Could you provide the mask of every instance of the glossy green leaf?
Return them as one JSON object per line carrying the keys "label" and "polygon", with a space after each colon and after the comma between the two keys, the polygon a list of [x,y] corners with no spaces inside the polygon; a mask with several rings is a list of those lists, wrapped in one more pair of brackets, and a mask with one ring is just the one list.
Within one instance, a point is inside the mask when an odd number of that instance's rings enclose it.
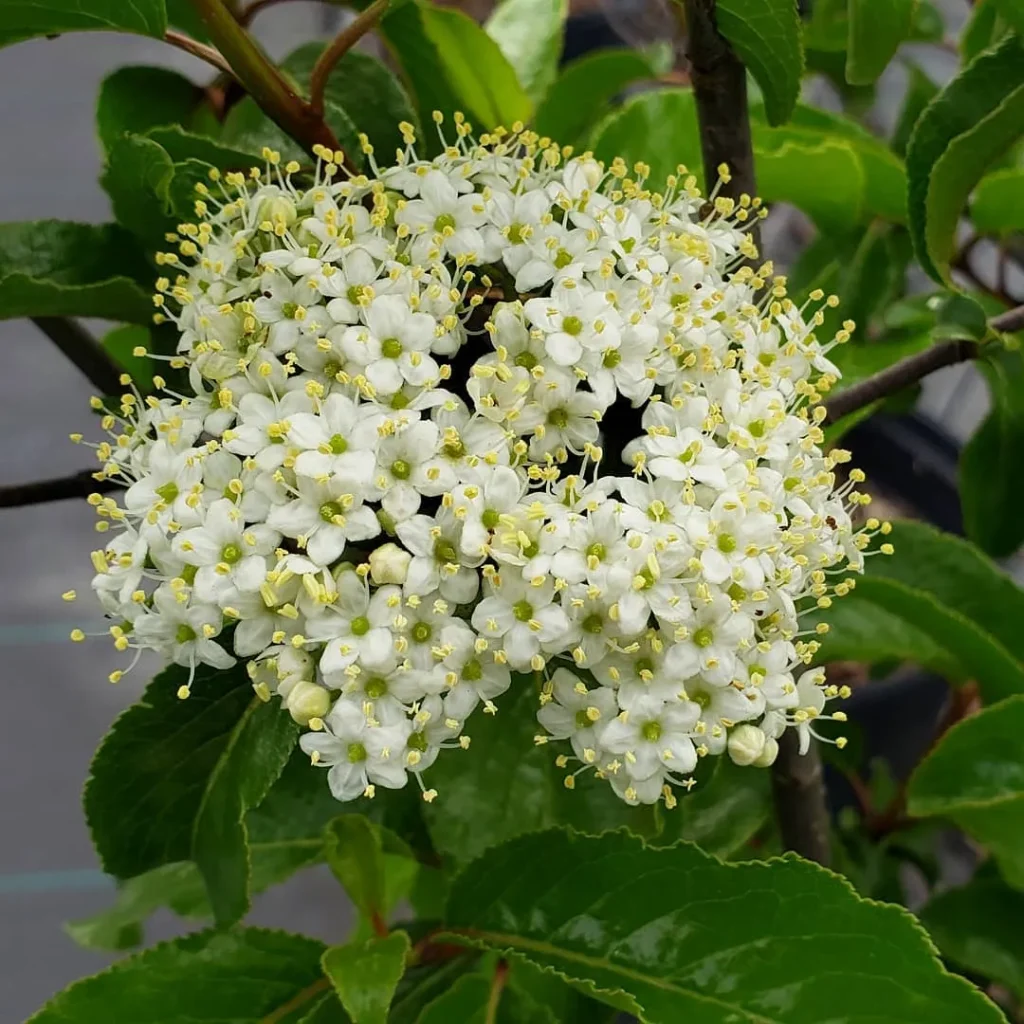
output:
{"label": "glossy green leaf", "polygon": [[495,950],[517,953],[586,987],[597,997],[631,1011],[650,1023],[747,1021],[777,1024],[817,1024],[841,1014],[844,1020],[864,1020],[925,1021],[934,1024],[997,1024],[1001,1013],[964,979],[946,973],[914,918],[900,907],[864,901],[843,878],[797,858],[726,865],[689,844],[654,850],[621,831],[591,838],[553,830],[520,838],[492,850],[466,870],[453,887],[446,924]]}
{"label": "glossy green leaf", "polygon": [[564,25],[568,10],[568,0],[501,0],[484,25],[486,32],[497,44],[512,68],[527,95],[534,104],[540,102],[555,79],[562,50]]}
{"label": "glossy green leaf", "polygon": [[1009,27],[1012,31],[1024,36],[1024,4],[1019,0],[993,0],[997,13]]}
{"label": "glossy green leaf", "polygon": [[987,708],[950,729],[912,775],[908,788],[908,813],[916,817],[942,817],[950,820],[991,851],[1007,881],[1016,888],[1024,889],[1024,694],[1020,694]]}
{"label": "glossy green leaf", "polygon": [[875,81],[890,62],[901,43],[911,35],[917,0],[850,0],[848,8],[848,38],[846,68],[846,78],[850,83],[865,85]]}
{"label": "glossy green leaf", "polygon": [[169,186],[174,174],[173,162],[163,147],[150,139],[140,136],[124,136],[113,145],[109,152],[107,164],[100,182],[110,198],[115,219],[140,239],[149,249],[160,246],[169,227]]}
{"label": "glossy green leaf", "polygon": [[[419,129],[419,119],[402,84],[383,63],[371,55],[357,50],[349,50],[335,66],[326,82],[325,97],[346,113],[357,130],[366,134],[376,151],[377,161],[384,163],[393,162],[396,149],[405,149],[399,124],[404,121]],[[314,66],[324,47],[322,43],[309,43],[294,51],[285,58],[280,66],[295,77],[305,92]]]}
{"label": "glossy green leaf", "polygon": [[406,959],[410,949],[409,937],[401,930],[382,938],[374,938],[360,944],[329,947],[323,954],[322,964],[353,1024],[387,1024],[388,1011],[399,982],[404,973]]}
{"label": "glossy green leaf", "polygon": [[331,870],[361,913],[368,918],[381,918],[385,905],[385,879],[382,843],[379,828],[361,815],[349,814],[337,818],[328,825],[326,836],[326,856]]}
{"label": "glossy green leaf", "polygon": [[[652,67],[644,55],[634,50],[618,48],[597,51],[575,59],[565,66],[537,109],[533,125],[540,135],[549,137],[562,145],[575,144],[584,138],[598,116],[603,115],[608,104],[629,85],[653,77]],[[582,96],[588,97],[586,103],[579,102]]]}
{"label": "glossy green leaf", "polygon": [[[338,805],[305,754],[296,748],[282,773],[260,805],[249,812],[246,821],[251,868],[250,891],[255,894],[281,882],[303,868],[325,859],[324,827],[338,814]],[[213,916],[202,877],[193,861],[166,864],[122,882],[114,905],[88,918],[69,923],[65,928],[78,944],[95,949],[122,949],[141,944],[141,924],[159,908],[166,906],[182,917],[208,918]],[[409,888],[399,888],[400,896],[406,896]],[[389,890],[389,909],[395,902]]]}
{"label": "glossy green leaf", "polygon": [[1024,932],[1019,925],[1024,918],[1024,894],[1009,887],[998,877],[974,879],[964,887],[941,893],[930,900],[919,916],[942,955],[958,967],[971,973],[1006,985],[1019,998],[1024,998]]}
{"label": "glossy green leaf", "polygon": [[152,128],[146,133],[146,137],[162,146],[175,163],[195,159],[224,170],[249,171],[253,166],[262,170],[264,165],[260,148],[253,150],[234,148],[219,141],[187,130],[179,125],[168,125]]}
{"label": "glossy green leaf", "polygon": [[908,67],[909,81],[897,123],[892,136],[891,147],[901,157],[905,156],[908,143],[914,127],[921,114],[937,93],[939,89],[926,74],[915,65],[911,64]]}
{"label": "glossy green leaf", "polygon": [[487,132],[498,126],[509,128],[517,121],[528,121],[532,112],[532,103],[517,78],[515,72],[493,39],[470,17],[458,10],[422,3],[420,7],[420,15],[425,36],[433,45],[440,59],[444,74],[461,109],[474,123],[478,131]]}
{"label": "glossy green leaf", "polygon": [[994,0],[978,0],[972,6],[971,13],[960,35],[959,46],[963,62],[968,63],[993,43],[998,19],[998,14]]}
{"label": "glossy green leaf", "polygon": [[165,68],[144,66],[129,66],[120,68],[105,78],[101,86],[97,105],[96,122],[101,143],[108,152],[125,133],[144,134],[154,127],[188,122],[201,99],[202,91],[183,75]]}
{"label": "glossy green leaf", "polygon": [[[246,928],[227,932],[205,931],[159,945],[119,961],[101,973],[75,983],[55,997],[31,1018],[28,1024],[95,1024],[99,1022],[144,1024],[295,1024],[330,985],[321,970],[320,959],[324,946],[319,941],[283,932]],[[334,1024],[343,1024],[340,1009]]]}
{"label": "glossy green leaf", "polygon": [[980,181],[973,195],[971,206],[971,218],[975,229],[982,234],[1006,235],[1024,230],[1024,169],[1009,169],[989,174]]}
{"label": "glossy green leaf", "polygon": [[741,60],[760,86],[770,124],[779,125],[788,119],[797,101],[804,64],[800,22],[794,0],[718,0],[715,9],[718,29],[733,46]]}
{"label": "glossy green leaf", "polygon": [[421,1015],[428,1006],[457,983],[459,978],[476,969],[481,959],[476,951],[467,950],[465,955],[455,957],[438,965],[426,964],[410,967],[400,982],[391,1005],[388,1024],[421,1024]]}
{"label": "glossy green leaf", "polygon": [[830,625],[819,659],[873,661],[894,658],[912,661],[960,679],[976,678],[986,699],[992,701],[1024,691],[1024,634],[1018,626],[1024,615],[1024,592],[970,543],[920,523],[897,522],[889,538],[897,552],[892,556],[874,555],[867,559],[867,570],[851,593],[817,616]]}
{"label": "glossy green leaf", "polygon": [[73,31],[121,31],[162,38],[167,26],[164,0],[89,0],[86,4],[79,0],[5,0],[0,6],[0,46],[39,36],[50,36]]}
{"label": "glossy green leaf", "polygon": [[128,878],[164,864],[194,859],[207,885],[210,902],[218,923],[238,921],[248,907],[250,868],[244,812],[261,801],[284,767],[297,735],[297,726],[278,704],[264,703],[254,696],[247,674],[239,667],[223,673],[199,667],[188,700],[178,699],[177,690],[189,677],[186,669],[171,667],[152,680],[142,700],[120,715],[95,755],[85,791],[86,817],[104,869],[118,878]]}
{"label": "glossy green leaf", "polygon": [[935,302],[936,320],[933,335],[936,341],[959,340],[982,341],[988,333],[988,323],[986,313],[979,302],[970,295],[957,292],[951,292]]}
{"label": "glossy green leaf", "polygon": [[1020,350],[995,349],[977,363],[988,383],[992,407],[987,417],[962,450],[959,465],[959,491],[964,524],[968,536],[992,557],[1007,557],[1015,553],[1024,540],[1024,475],[1020,472],[1024,461],[1024,363]]}
{"label": "glossy green leaf", "polygon": [[[532,964],[514,959],[501,966],[507,977],[498,995],[495,1011],[490,1012],[493,996],[495,958],[491,956],[475,971],[458,978],[452,986],[424,1008],[416,1024],[551,1024],[569,1024],[570,1019],[590,1024],[598,1019],[602,1008],[597,1004],[589,1003],[585,1017],[568,1018],[563,1012],[556,1013],[548,990],[541,993],[543,1002],[537,1000],[516,981],[527,971],[542,974]],[[562,989],[573,993],[565,983],[550,975],[543,975]],[[557,1011],[564,1011],[565,1006],[559,1006]]]}
{"label": "glossy green leaf", "polygon": [[149,283],[150,273],[144,255],[131,235],[116,225],[90,225],[52,220],[0,224],[0,318],[43,316],[85,316],[143,324],[151,322],[153,310]]}
{"label": "glossy green leaf", "polygon": [[1016,37],[1010,37],[992,51],[984,52],[945,87],[923,112],[910,139],[907,154],[909,223],[918,259],[925,271],[937,281],[945,281],[954,242],[954,231],[968,195],[994,160],[1021,134],[1024,123],[1024,48]]}
{"label": "glossy green leaf", "polygon": [[803,26],[803,37],[805,48],[826,52],[838,52],[845,51],[848,41],[848,0],[816,0],[811,6]]}

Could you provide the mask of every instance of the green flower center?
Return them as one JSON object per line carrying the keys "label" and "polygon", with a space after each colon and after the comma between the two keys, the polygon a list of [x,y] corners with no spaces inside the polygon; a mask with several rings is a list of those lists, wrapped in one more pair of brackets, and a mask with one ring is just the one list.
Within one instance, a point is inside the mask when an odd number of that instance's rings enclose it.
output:
{"label": "green flower center", "polygon": [[526,240],[523,233],[524,227],[518,223],[514,223],[509,227],[508,234],[509,242],[515,245],[521,244]]}
{"label": "green flower center", "polygon": [[602,362],[603,367],[610,370],[616,368],[622,362],[622,355],[616,350],[611,350],[605,353]]}
{"label": "green flower center", "polygon": [[711,628],[706,627],[701,627],[694,632],[693,637],[693,641],[695,645],[701,648],[705,648],[713,644],[714,638]]}
{"label": "green flower center", "polygon": [[400,410],[404,409],[409,405],[410,399],[403,391],[397,391],[392,397],[390,403],[390,407],[395,410]]}
{"label": "green flower center", "polygon": [[414,642],[421,644],[428,642],[431,638],[432,634],[432,628],[429,623],[420,621],[416,623],[413,627],[410,634]]}
{"label": "green flower center", "polygon": [[686,465],[692,462],[699,452],[700,448],[700,443],[694,440],[678,457],[679,461]]}
{"label": "green flower center", "polygon": [[180,492],[176,482],[170,481],[157,488],[155,492],[164,502],[169,504],[175,500]]}
{"label": "green flower center", "polygon": [[727,589],[727,595],[734,601],[741,602],[747,599],[747,591],[737,583],[733,581]]}
{"label": "green flower center", "polygon": [[572,336],[579,335],[582,331],[584,326],[582,321],[578,316],[571,315],[563,318],[562,323],[562,328],[564,332]]}
{"label": "green flower center", "polygon": [[512,609],[514,615],[517,620],[521,622],[528,622],[533,616],[533,607],[529,602],[524,599],[517,602]]}
{"label": "green flower center", "polygon": [[221,557],[222,561],[230,565],[239,561],[242,557],[242,550],[240,546],[233,543],[229,543],[222,548]]}
{"label": "green flower center", "polygon": [[569,419],[569,413],[563,408],[555,408],[550,411],[547,418],[549,424],[558,429],[563,429],[567,426]]}
{"label": "green flower center", "polygon": [[346,296],[348,301],[354,305],[358,305],[362,295],[362,285],[352,285],[347,289]]}
{"label": "green flower center", "polygon": [[486,530],[493,530],[498,526],[500,519],[500,513],[493,509],[488,508],[484,510],[481,516],[481,521]]}
{"label": "green flower center", "polygon": [[356,636],[363,636],[367,634],[370,629],[370,620],[365,616],[358,616],[351,621],[350,625],[351,633]]}
{"label": "green flower center", "polygon": [[587,729],[593,726],[593,722],[590,718],[586,709],[581,709],[575,713],[575,724],[578,729]]}
{"label": "green flower center", "polygon": [[183,568],[179,576],[189,585],[193,584],[197,574],[198,566],[186,564]]}
{"label": "green flower center", "polygon": [[326,363],[323,369],[325,376],[333,380],[342,369],[341,364],[337,361],[332,360]]}
{"label": "green flower center", "polygon": [[458,554],[454,545],[452,542],[442,537],[436,540],[434,546],[434,555],[437,562],[445,564],[458,563]]}
{"label": "green flower center", "polygon": [[573,255],[567,250],[561,247],[556,253],[553,263],[556,269],[562,269],[573,262]]}
{"label": "green flower center", "polygon": [[348,744],[347,750],[347,759],[349,763],[354,764],[364,762],[367,758],[367,752],[365,746],[361,743],[356,742]]}
{"label": "green flower center", "polygon": [[411,474],[411,466],[406,460],[398,459],[391,464],[390,470],[392,475],[399,480],[407,480]]}
{"label": "green flower center", "polygon": [[177,627],[175,635],[176,643],[183,644],[196,640],[197,635],[194,629],[189,624],[183,623]]}
{"label": "green flower center", "polygon": [[479,681],[483,676],[482,666],[478,660],[472,659],[465,664],[462,671],[462,678],[464,681],[473,682]]}
{"label": "green flower center", "polygon": [[659,721],[652,720],[645,723],[641,729],[641,734],[646,741],[653,743],[658,741],[662,734],[662,727]]}
{"label": "green flower center", "polygon": [[393,336],[382,341],[381,346],[382,355],[386,358],[395,359],[401,356],[403,349],[401,341]]}
{"label": "green flower center", "polygon": [[628,238],[621,240],[620,245],[623,251],[628,254],[632,252],[636,243],[636,239],[632,238]]}
{"label": "green flower center", "polygon": [[366,696],[373,700],[381,699],[388,691],[388,686],[386,680],[380,677],[373,677],[365,683],[364,690]]}
{"label": "green flower center", "polygon": [[461,459],[466,453],[466,449],[464,443],[460,439],[445,443],[442,447],[441,451],[444,456],[449,459]]}
{"label": "green flower center", "polygon": [[702,710],[706,710],[711,705],[711,695],[705,691],[696,691],[698,692],[688,694],[690,700],[698,705]]}
{"label": "green flower center", "polygon": [[339,503],[334,501],[323,502],[319,507],[319,514],[321,519],[328,523],[333,523],[335,517],[342,515],[342,509]]}
{"label": "green flower center", "polygon": [[690,303],[690,298],[687,294],[681,293],[674,293],[670,299],[670,305],[676,309],[688,307]]}
{"label": "green flower center", "polygon": [[537,357],[532,353],[528,351],[523,351],[516,356],[514,360],[514,365],[530,370],[532,370],[537,365],[538,361]]}
{"label": "green flower center", "polygon": [[422,754],[428,749],[429,744],[425,733],[421,731],[410,734],[407,744],[408,749],[417,751]]}
{"label": "green flower center", "polygon": [[750,422],[748,425],[748,430],[752,437],[756,438],[760,438],[764,436],[766,428],[764,420],[759,419]]}
{"label": "green flower center", "polygon": [[654,667],[652,660],[648,658],[639,658],[634,664],[634,672],[637,678],[643,678],[644,673],[653,673]]}
{"label": "green flower center", "polygon": [[585,549],[585,554],[587,558],[593,557],[600,561],[604,559],[607,553],[605,545],[599,542],[594,542]]}
{"label": "green flower center", "polygon": [[434,229],[438,232],[443,232],[449,228],[454,229],[456,225],[455,217],[448,213],[443,213],[436,217],[434,223]]}
{"label": "green flower center", "polygon": [[281,307],[281,311],[283,316],[288,319],[293,319],[295,316],[299,308],[297,304],[293,302],[284,302]]}
{"label": "green flower center", "polygon": [[329,444],[332,454],[337,455],[345,453],[348,448],[348,441],[341,435],[336,433],[329,439]]}
{"label": "green flower center", "polygon": [[717,546],[720,552],[728,554],[735,551],[737,547],[737,541],[733,535],[726,533],[721,533],[717,539]]}
{"label": "green flower center", "polygon": [[584,618],[581,625],[584,631],[594,635],[602,633],[604,623],[604,619],[599,613],[593,613]]}

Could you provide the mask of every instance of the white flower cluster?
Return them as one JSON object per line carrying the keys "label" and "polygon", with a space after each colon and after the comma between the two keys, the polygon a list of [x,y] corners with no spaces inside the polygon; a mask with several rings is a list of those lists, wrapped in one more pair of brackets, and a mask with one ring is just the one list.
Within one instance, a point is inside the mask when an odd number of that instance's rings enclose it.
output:
{"label": "white flower cluster", "polygon": [[876,521],[854,532],[857,470],[837,489],[836,468],[847,452],[822,453],[820,397],[837,376],[814,332],[823,313],[795,308],[769,266],[750,268],[757,253],[747,230],[762,214],[757,200],[702,199],[683,168],[659,195],[617,161],[608,169],[519,129],[474,139],[458,118],[455,141],[429,162],[415,156],[411,127],[394,166],[351,177],[327,149],[309,174],[267,152],[267,171],[216,176],[197,203],[198,223],[181,225],[157,288],[158,317],[178,327],[180,393],[158,377],[158,398],[127,390],[117,411],[106,411],[98,477],[127,485],[124,501],[93,495],[109,544],[93,554],[96,589],[119,649],[154,649],[189,669],[245,661],[259,695],[277,694],[307,731],[301,741],[342,801],[419,781],[443,747],[468,746],[467,720],[512,687],[537,687],[540,742],[569,741],[572,773],[593,769],[627,803],[674,802],[672,784],[690,785],[699,756],[728,752],[738,764],[769,765],[788,726],[808,736],[835,690],[819,670],[800,672],[818,647],[798,619],[851,588]]}

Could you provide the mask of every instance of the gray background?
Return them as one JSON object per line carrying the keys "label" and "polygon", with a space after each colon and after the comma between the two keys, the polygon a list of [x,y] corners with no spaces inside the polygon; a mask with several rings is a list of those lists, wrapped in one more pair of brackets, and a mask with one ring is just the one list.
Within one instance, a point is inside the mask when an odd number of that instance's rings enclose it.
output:
{"label": "gray background", "polygon": [[[120,709],[135,699],[150,673],[144,665],[116,687],[105,676],[121,662],[105,639],[74,646],[66,638],[73,625],[102,630],[102,621],[89,599],[90,551],[96,544],[91,510],[83,502],[71,501],[0,513],[3,586],[0,590],[0,645],[3,657],[0,726],[0,1024],[19,1022],[69,981],[101,969],[110,958],[79,949],[62,933],[61,922],[91,913],[111,903],[114,887],[98,868],[81,813],[80,792],[94,748]],[[0,51],[0,136],[5,154],[0,162],[0,221],[51,218],[100,222],[109,218],[109,203],[97,183],[101,158],[93,126],[94,102],[101,79],[117,66],[135,63],[164,63],[202,78],[207,74],[197,62],[153,40],[93,33],[28,42]],[[48,477],[88,467],[88,454],[67,442],[68,433],[89,427],[88,384],[29,322],[0,322],[0,347],[4,360],[0,383],[0,481],[10,483]],[[314,869],[258,899],[253,919],[264,924],[287,925],[335,940],[343,936],[348,917],[339,890]],[[981,383],[963,379],[964,369],[955,368],[929,382],[923,402],[951,431],[963,435],[983,416],[986,397]],[[276,56],[328,30],[336,12],[315,3],[287,3],[260,16],[256,27]],[[888,72],[881,116],[891,115],[900,95],[901,71]],[[932,51],[930,70],[941,80],[955,65]],[[170,916],[158,920],[150,936],[173,935],[176,927]],[[83,596],[76,605],[65,604],[59,595],[73,587]],[[946,0],[950,12],[965,13],[964,0]]]}

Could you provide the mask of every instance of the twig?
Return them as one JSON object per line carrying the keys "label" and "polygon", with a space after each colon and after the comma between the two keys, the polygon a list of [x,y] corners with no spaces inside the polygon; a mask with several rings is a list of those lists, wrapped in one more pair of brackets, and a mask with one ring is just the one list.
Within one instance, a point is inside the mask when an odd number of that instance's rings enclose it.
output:
{"label": "twig", "polygon": [[229,64],[236,78],[269,117],[291,136],[311,152],[316,145],[326,146],[333,151],[339,149],[337,140],[321,115],[302,99],[221,0],[192,0],[210,35]]}
{"label": "twig", "polygon": [[508,962],[504,959],[499,959],[495,967],[485,1016],[485,1024],[493,1024],[497,1021],[499,1004],[506,984],[510,968]]}
{"label": "twig", "polygon": [[[253,1],[237,15],[237,19],[241,25],[248,26],[254,17],[265,9],[275,6],[282,3],[289,2],[289,0],[251,0]],[[340,3],[342,0],[324,0],[328,3]]]}
{"label": "twig", "polygon": [[104,395],[119,393],[122,389],[119,378],[123,372],[105,349],[77,321],[63,317],[33,317],[32,322],[51,339],[65,357]]}
{"label": "twig", "polygon": [[[739,200],[741,195],[756,196],[756,184],[748,105],[746,71],[728,43],[718,31],[715,19],[715,0],[682,0],[688,37],[687,54],[691,67],[690,73],[697,107],[706,186],[709,190],[718,179],[720,165],[726,164],[732,179],[720,187],[720,194]],[[755,244],[760,244],[759,230],[755,221],[750,230]]]}
{"label": "twig", "polygon": [[164,41],[204,61],[235,79],[234,73],[222,54],[216,49],[174,29],[169,29],[165,32]]}
{"label": "twig", "polygon": [[369,6],[343,28],[335,38],[324,50],[314,65],[310,79],[310,107],[318,115],[322,116],[324,108],[324,93],[330,73],[341,58],[368,32],[373,28],[387,9],[390,0],[375,0]]}
{"label": "twig", "polygon": [[817,747],[813,742],[805,755],[799,754],[799,738],[795,730],[789,729],[780,738],[778,755],[771,769],[773,796],[778,824],[784,848],[823,865],[829,865],[831,858],[829,839],[829,818],[825,798],[822,763]]}
{"label": "twig", "polygon": [[[976,358],[980,349],[976,342],[965,340],[953,340],[942,342],[901,360],[872,376],[839,392],[824,402],[827,412],[826,423],[831,423],[876,401],[889,396],[913,384],[938,369]],[[989,327],[998,332],[1013,333],[1024,329],[1024,306],[1020,306],[989,319]]]}
{"label": "twig", "polygon": [[2,487],[0,491],[0,508],[15,508],[74,498],[83,499],[92,493],[106,493],[124,488],[124,484],[114,480],[97,481],[93,476],[93,470],[83,470],[71,476]]}

